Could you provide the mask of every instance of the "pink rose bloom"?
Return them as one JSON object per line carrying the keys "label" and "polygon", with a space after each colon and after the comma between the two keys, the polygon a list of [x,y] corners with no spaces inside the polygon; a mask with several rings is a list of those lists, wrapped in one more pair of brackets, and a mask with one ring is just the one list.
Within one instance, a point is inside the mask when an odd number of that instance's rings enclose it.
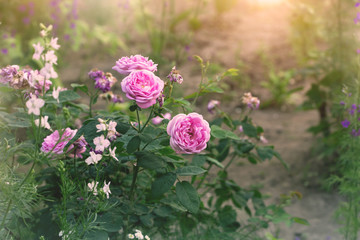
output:
{"label": "pink rose bloom", "polygon": [[122,80],[121,84],[122,90],[126,95],[126,97],[132,100],[135,100],[137,104],[140,108],[147,108],[155,104],[157,99],[162,93],[164,87],[164,83],[159,77],[155,76],[152,72],[145,70],[132,71],[127,77]]}
{"label": "pink rose bloom", "polygon": [[115,66],[111,69],[118,71],[121,74],[127,75],[131,73],[132,71],[137,70],[147,70],[153,72],[157,71],[157,64],[153,64],[155,63],[153,61],[148,59],[148,57],[144,57],[140,55],[134,55],[136,56],[124,57],[123,57],[117,61]]}
{"label": "pink rose bloom", "polygon": [[189,154],[198,153],[205,149],[210,138],[210,130],[208,122],[204,120],[202,116],[197,113],[191,113],[187,115],[183,114],[179,114],[174,117],[168,124],[167,128],[167,132],[170,136],[170,144],[173,149],[178,153]]}
{"label": "pink rose bloom", "polygon": [[[51,152],[58,154],[62,154],[63,150],[66,145],[75,135],[77,131],[78,130],[73,130],[69,128],[66,128],[63,133],[61,137],[61,140],[59,141],[60,136],[58,130],[55,131],[44,139],[44,141],[42,144],[41,151],[46,153]],[[71,145],[70,145],[68,149],[69,152],[75,146]]]}

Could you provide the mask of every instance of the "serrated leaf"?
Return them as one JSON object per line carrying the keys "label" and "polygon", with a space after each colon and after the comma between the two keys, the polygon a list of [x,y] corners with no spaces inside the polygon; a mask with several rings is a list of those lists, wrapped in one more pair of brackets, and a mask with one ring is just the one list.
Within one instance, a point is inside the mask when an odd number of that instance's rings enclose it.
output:
{"label": "serrated leaf", "polygon": [[250,137],[255,137],[253,138],[257,137],[257,129],[252,125],[248,123],[243,123],[240,125],[242,125],[244,133],[245,134]]}
{"label": "serrated leaf", "polygon": [[139,151],[141,152],[136,152],[134,153],[136,157],[138,160],[138,166],[148,169],[155,170],[162,168],[163,168],[166,166],[164,161],[161,157],[149,152],[145,151]]}
{"label": "serrated leaf", "polygon": [[88,87],[86,85],[82,84],[81,84],[72,83],[71,86],[74,90],[75,91],[79,90],[87,94],[88,94]]}
{"label": "serrated leaf", "polygon": [[258,155],[262,161],[265,161],[266,159],[271,160],[271,159],[274,155],[274,151],[273,146],[269,146],[259,147],[260,146],[256,147],[256,151]]}
{"label": "serrated leaf", "polygon": [[130,140],[128,143],[126,148],[128,153],[130,154],[135,152],[139,148],[141,141],[140,137],[137,135],[135,136],[131,139]]}
{"label": "serrated leaf", "polygon": [[206,160],[212,163],[221,168],[225,168],[224,167],[217,159],[209,157],[207,157]]}
{"label": "serrated leaf", "polygon": [[183,182],[178,182],[176,185],[176,195],[181,204],[188,210],[192,213],[197,213],[199,209],[200,204],[200,200],[197,192],[193,186],[188,182],[186,181],[181,181]]}
{"label": "serrated leaf", "polygon": [[153,183],[151,189],[151,194],[153,198],[156,198],[167,192],[172,187],[176,180],[176,174],[172,172],[169,172],[165,174],[156,179]]}
{"label": "serrated leaf", "polygon": [[197,166],[187,166],[180,168],[176,169],[176,174],[180,176],[189,176],[198,175],[206,172],[207,171],[202,168]]}

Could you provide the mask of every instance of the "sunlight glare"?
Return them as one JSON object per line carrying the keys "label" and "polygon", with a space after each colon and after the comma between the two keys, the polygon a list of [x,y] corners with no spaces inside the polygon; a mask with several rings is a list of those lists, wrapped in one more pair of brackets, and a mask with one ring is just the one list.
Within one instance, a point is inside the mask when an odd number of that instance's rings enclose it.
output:
{"label": "sunlight glare", "polygon": [[273,4],[277,4],[283,1],[284,0],[253,0],[257,3],[260,4],[264,4],[268,5]]}

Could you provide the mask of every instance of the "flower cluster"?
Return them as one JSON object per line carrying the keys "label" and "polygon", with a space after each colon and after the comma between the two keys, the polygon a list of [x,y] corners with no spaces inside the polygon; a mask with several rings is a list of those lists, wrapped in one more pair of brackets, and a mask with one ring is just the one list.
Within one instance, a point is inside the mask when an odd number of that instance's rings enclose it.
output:
{"label": "flower cluster", "polygon": [[117,81],[118,80],[114,77],[113,77],[111,73],[104,73],[104,72],[97,69],[92,69],[88,74],[89,78],[95,81],[95,88],[99,89],[100,90],[104,93],[108,92],[111,88]]}
{"label": "flower cluster", "polygon": [[135,229],[135,233],[133,234],[128,234],[128,238],[131,239],[135,239],[135,238],[139,240],[144,240],[142,239],[149,240],[150,240],[150,237],[146,236],[148,235],[143,236],[142,232],[139,230]]}
{"label": "flower cluster", "polygon": [[249,109],[258,109],[260,104],[260,101],[257,97],[253,97],[251,93],[249,92],[250,93],[245,93],[242,99],[243,104],[247,105]]}
{"label": "flower cluster", "polygon": [[176,82],[180,84],[182,84],[183,80],[183,78],[180,74],[180,71],[176,69],[176,66],[174,66],[171,71],[169,75],[166,77],[172,82]]}
{"label": "flower cluster", "polygon": [[[39,43],[33,45],[35,51],[32,58],[35,60],[43,60],[44,67],[39,70],[41,71],[30,69],[32,68],[27,67],[23,69],[16,65],[8,66],[0,69],[0,83],[6,84],[15,89],[27,90],[27,94],[31,96],[33,93],[37,96],[42,95],[49,90],[52,83],[50,80],[52,78],[57,78],[58,75],[54,69],[53,65],[57,65],[57,57],[54,50],[58,50],[60,47],[57,42],[58,38],[51,38],[51,40],[44,46]],[[44,38],[52,28],[51,25],[43,30],[42,30],[41,34]],[[47,49],[46,52],[43,50]]]}
{"label": "flower cluster", "polygon": [[178,153],[188,154],[199,153],[207,147],[207,143],[210,139],[210,128],[208,122],[204,120],[202,116],[197,113],[191,113],[187,115],[183,114],[176,115],[168,124],[167,129],[168,136],[170,134],[170,144],[173,149]]}
{"label": "flower cluster", "polygon": [[[92,182],[87,185],[90,191],[92,191],[93,195],[96,196],[98,195],[98,186],[99,182],[92,181]],[[104,181],[104,185],[101,189],[104,194],[106,195],[107,199],[109,199],[109,194],[111,194],[111,191],[109,186],[111,182],[106,183],[106,181]]]}

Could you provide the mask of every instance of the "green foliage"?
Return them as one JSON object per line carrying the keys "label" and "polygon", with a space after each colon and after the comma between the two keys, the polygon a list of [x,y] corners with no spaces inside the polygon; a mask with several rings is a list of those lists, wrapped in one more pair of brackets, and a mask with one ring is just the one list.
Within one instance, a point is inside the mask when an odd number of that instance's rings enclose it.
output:
{"label": "green foliage", "polygon": [[269,77],[267,82],[263,82],[261,83],[263,87],[267,88],[270,92],[272,96],[272,100],[271,98],[265,105],[274,105],[281,106],[289,103],[290,96],[294,93],[299,91],[303,89],[303,87],[299,87],[291,89],[289,89],[289,86],[294,77],[294,71],[291,70],[283,72],[275,73],[273,69],[269,73]]}

